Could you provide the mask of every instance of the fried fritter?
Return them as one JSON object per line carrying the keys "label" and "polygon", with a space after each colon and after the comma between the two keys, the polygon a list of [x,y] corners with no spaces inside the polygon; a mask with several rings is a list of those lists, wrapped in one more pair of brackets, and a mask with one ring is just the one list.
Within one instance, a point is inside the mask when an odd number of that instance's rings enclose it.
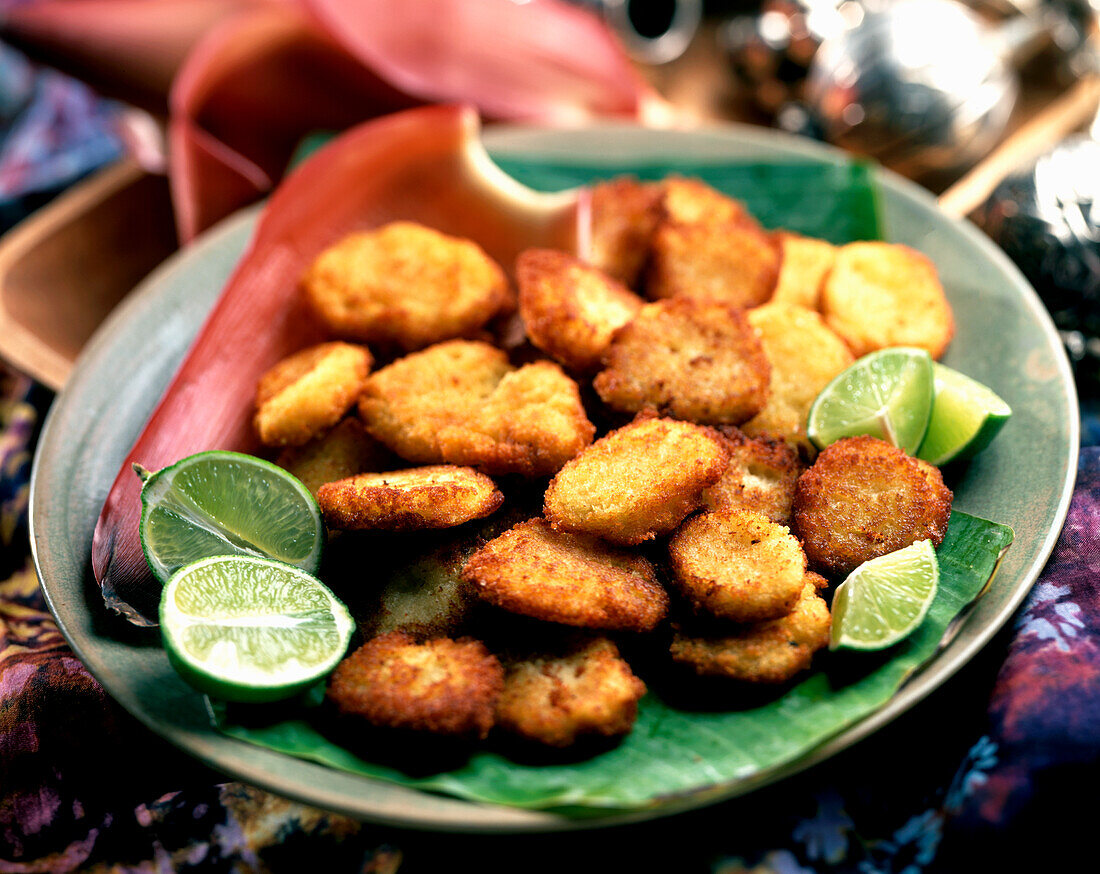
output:
{"label": "fried fritter", "polygon": [[388,469],[396,459],[391,452],[367,433],[357,418],[345,418],[325,434],[302,446],[286,448],[279,456],[277,463],[305,484],[315,498],[321,485],[364,472]]}
{"label": "fried fritter", "polygon": [[395,222],[371,231],[351,234],[323,252],[303,276],[302,285],[307,302],[323,323],[339,336],[396,346],[409,352],[449,338],[470,336],[499,312],[512,304],[512,295],[503,272],[474,242],[453,237],[411,222]]}
{"label": "fried fritter", "polygon": [[924,255],[903,245],[880,242],[859,242],[839,248],[833,269],[822,290],[820,308],[829,326],[846,342],[857,357],[885,347],[902,345],[924,348],[936,359],[941,357],[954,333],[953,315],[933,263]]}
{"label": "fried fritter", "polygon": [[503,351],[480,341],[449,341],[409,355],[370,375],[359,402],[359,411],[369,432],[403,458],[418,464],[448,463],[473,466],[489,474],[519,473],[528,476],[550,475],[591,442],[595,429],[586,416],[576,383],[563,373],[558,365],[543,361],[513,369]]}
{"label": "fried fritter", "polygon": [[326,523],[331,528],[357,530],[378,529],[396,531],[452,527],[493,513],[504,502],[504,496],[489,477],[469,467],[437,465],[378,473],[364,473],[326,484],[319,490],[318,501]]}
{"label": "fried fritter", "polygon": [[533,618],[577,627],[644,632],[652,630],[668,612],[669,600],[650,563],[643,556],[610,546],[594,537],[555,531],[546,520],[534,519],[519,524],[484,546],[469,559],[462,574],[482,599],[504,610]]}
{"label": "fried fritter", "polygon": [[772,301],[786,303],[814,310],[818,309],[821,289],[835,262],[837,247],[827,241],[803,236],[787,231],[781,231],[774,234],[782,253],[780,272]]}
{"label": "fried fritter", "polygon": [[506,663],[504,690],[498,702],[496,714],[497,726],[527,739],[558,748],[568,747],[583,735],[619,736],[629,733],[636,718],[638,701],[646,692],[646,686],[633,672],[612,641],[601,637],[571,648],[563,654],[541,654]]}
{"label": "fried fritter", "polygon": [[339,342],[328,342],[304,349],[279,362],[262,376],[258,384],[255,402],[254,426],[262,443],[269,446],[300,446],[319,436],[337,423],[354,404],[363,386],[372,363],[372,356],[365,347]]}
{"label": "fried fritter", "polygon": [[544,249],[525,250],[518,258],[516,267],[520,312],[531,342],[567,367],[582,372],[597,368],[614,332],[631,320],[642,306],[642,300],[619,282],[563,252]]}
{"label": "fried fritter", "polygon": [[910,545],[918,540],[931,539],[936,547],[942,542],[949,522],[952,497],[936,468],[883,441],[867,436],[842,439],[823,450],[814,464],[798,480],[793,507],[793,524],[802,542],[811,567],[827,575],[845,576],[864,562]]}
{"label": "fried fritter", "polygon": [[402,631],[395,631],[373,638],[343,660],[331,675],[326,694],[342,714],[358,716],[377,726],[460,736],[486,737],[493,724],[495,707],[503,687],[503,667],[482,643],[469,637],[456,640],[440,638],[418,643],[412,635]]}
{"label": "fried fritter", "polygon": [[551,482],[545,496],[544,513],[556,528],[590,534],[621,544],[636,544],[671,531],[701,503],[703,490],[718,481],[729,460],[729,451],[713,429],[680,421],[640,416],[632,423],[605,436],[565,465]]}
{"label": "fried fritter", "polygon": [[806,434],[806,422],[809,410],[820,391],[838,374],[853,362],[853,357],[843,341],[826,325],[818,313],[800,307],[778,303],[770,303],[748,312],[748,320],[759,336],[765,355],[771,366],[771,378],[768,398],[764,407],[758,414],[741,426],[744,433],[754,436],[765,434],[780,437],[801,448],[809,456],[814,450]]}
{"label": "fried fritter", "polygon": [[670,566],[677,584],[698,611],[735,622],[756,622],[785,616],[793,607],[802,589],[806,570],[806,557],[797,540],[788,529],[751,510],[702,513],[686,521],[669,539]]}
{"label": "fried fritter", "polygon": [[702,634],[676,631],[669,651],[674,661],[692,667],[698,675],[719,676],[750,683],[782,684],[810,666],[814,653],[828,644],[831,619],[826,603],[817,593],[813,582],[807,582],[802,588],[794,609],[786,616],[757,624],[738,626],[727,632],[716,632],[712,629]]}
{"label": "fried fritter", "polygon": [[755,306],[769,299],[775,289],[780,263],[780,247],[749,215],[742,204],[696,179],[671,178],[664,183],[660,219],[652,235],[650,256],[646,277],[646,292],[652,298],[661,299],[680,295],[707,298],[741,307]]}
{"label": "fried fritter", "polygon": [[600,396],[612,409],[634,413],[650,408],[664,415],[705,424],[740,424],[763,409],[768,393],[770,368],[761,344],[741,310],[725,304],[688,297],[648,303],[632,321],[615,333],[604,359],[606,366],[592,383]]}
{"label": "fried fritter", "polygon": [[631,288],[637,288],[648,253],[651,236],[660,216],[660,204],[663,193],[661,184],[640,182],[627,176],[594,185],[591,195],[591,250],[589,259],[592,265]]}
{"label": "fried fritter", "polygon": [[755,510],[773,521],[783,525],[789,524],[795,485],[804,468],[797,452],[784,441],[766,436],[751,438],[736,428],[727,427],[719,429],[730,452],[730,462],[718,483],[706,490],[703,495],[703,504],[708,510],[727,511],[742,509]]}

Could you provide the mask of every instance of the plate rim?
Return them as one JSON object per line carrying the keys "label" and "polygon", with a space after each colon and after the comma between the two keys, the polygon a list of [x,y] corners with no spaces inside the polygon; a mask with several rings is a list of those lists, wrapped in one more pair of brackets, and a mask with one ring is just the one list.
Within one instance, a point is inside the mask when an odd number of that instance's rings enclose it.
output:
{"label": "plate rim", "polygon": [[[237,768],[188,737],[179,737],[176,728],[139,709],[124,708],[160,737],[207,764],[270,791],[358,818],[387,825],[452,832],[493,833],[526,833],[581,830],[627,824],[674,815],[733,798],[801,772],[851,746],[907,711],[953,675],[1004,626],[1034,585],[1058,539],[1066,517],[1076,477],[1080,425],[1078,416],[1068,417],[1066,471],[1051,527],[1046,533],[1033,561],[995,616],[960,645],[958,636],[947,644],[881,708],[796,759],[751,776],[719,784],[633,810],[576,818],[544,810],[527,810],[454,798],[357,775],[344,775],[433,801],[434,814],[421,816],[398,813],[368,803],[349,805],[319,789],[286,781],[253,767]],[[32,467],[28,513],[32,559],[48,605],[70,647],[111,696],[116,697],[88,656],[83,640],[63,621],[64,607],[46,579],[36,529],[38,480],[43,457],[54,439],[53,423],[80,385],[85,362],[94,359],[110,342],[117,325],[125,324],[152,289],[202,251],[254,222],[261,208],[258,204],[230,216],[161,264],[110,315],[78,357],[72,379],[56,399],[45,420]],[[1016,275],[1023,299],[1051,348],[1062,350],[1060,339],[1038,295],[1007,256],[967,220],[948,216],[939,210],[933,195],[909,180],[872,163],[875,180],[897,196],[946,218],[967,240],[1008,273]],[[780,140],[788,151],[816,160],[849,161],[853,157],[820,143],[746,125],[732,123],[710,125],[682,133],[688,136],[699,133],[761,148]],[[529,125],[501,125],[483,131],[483,142],[492,151],[508,151],[504,143],[529,137],[567,135],[576,131],[556,131]],[[1070,411],[1078,408],[1075,384],[1065,351],[1056,356],[1059,389]],[[613,133],[645,130],[622,122],[587,125],[585,131]],[[238,746],[260,749],[223,735],[217,735],[216,749]],[[295,760],[329,774],[340,773],[316,763]],[[274,751],[262,750],[268,757],[288,758]],[[529,146],[523,153],[536,158]],[[477,811],[472,820],[465,815]]]}

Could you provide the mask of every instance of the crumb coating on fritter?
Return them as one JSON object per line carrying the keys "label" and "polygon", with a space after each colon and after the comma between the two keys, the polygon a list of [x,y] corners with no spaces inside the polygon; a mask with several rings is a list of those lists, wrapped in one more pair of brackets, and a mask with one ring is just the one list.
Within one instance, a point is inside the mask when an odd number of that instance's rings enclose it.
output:
{"label": "crumb coating on fritter", "polygon": [[367,433],[358,419],[349,417],[342,420],[329,431],[302,446],[284,449],[277,459],[277,464],[299,479],[316,498],[319,489],[322,485],[360,473],[387,469],[396,460],[391,452]]}
{"label": "crumb coating on fritter", "polygon": [[806,568],[806,558],[798,541],[788,529],[751,510],[701,513],[686,521],[670,538],[668,546],[672,574],[681,591],[699,612],[735,622],[755,622],[781,617],[792,609],[802,589]]}
{"label": "crumb coating on fritter", "polygon": [[495,706],[503,688],[503,669],[498,659],[479,641],[470,638],[452,639],[438,638],[418,643],[412,635],[402,631],[394,631],[373,638],[343,660],[330,677],[326,694],[342,714],[361,717],[376,726],[466,737],[485,738],[494,723]]}
{"label": "crumb coating on fritter", "polygon": [[796,483],[804,468],[797,451],[782,440],[766,436],[750,438],[734,426],[718,429],[730,453],[730,461],[720,480],[703,493],[704,508],[717,511],[730,511],[740,509],[754,510],[775,522],[785,525],[790,523],[792,502]]}
{"label": "crumb coating on fritter", "polygon": [[817,594],[814,582],[807,581],[793,610],[783,617],[756,624],[733,626],[727,631],[718,631],[712,628],[701,634],[694,631],[676,630],[670,649],[672,659],[677,663],[689,666],[699,675],[723,677],[749,683],[782,684],[810,667],[814,653],[828,645],[831,619],[826,602]]}
{"label": "crumb coating on fritter", "polygon": [[354,404],[364,384],[372,363],[371,353],[364,347],[340,342],[328,342],[304,349],[282,360],[264,374],[258,383],[255,401],[254,425],[261,442],[269,446],[300,446],[318,437],[337,423]]}
{"label": "crumb coating on fritter", "polygon": [[477,551],[466,564],[462,575],[484,601],[509,612],[575,627],[642,632],[652,630],[666,616],[670,600],[646,557],[607,544],[594,537],[554,530],[545,520],[536,519],[518,524]]}
{"label": "crumb coating on fritter", "polygon": [[643,182],[627,177],[621,177],[593,186],[591,198],[591,249],[588,259],[594,266],[632,289],[637,289],[648,254],[651,237],[660,217],[663,189],[660,183]]}
{"label": "crumb coating on fritter", "polygon": [[760,412],[768,396],[770,367],[760,342],[742,311],[726,304],[693,298],[676,298],[646,305],[632,321],[616,332],[604,357],[605,367],[594,380],[594,386],[603,401],[615,410],[636,413],[648,408],[672,417],[705,424],[740,424]]}
{"label": "crumb coating on fritter", "polygon": [[952,495],[936,468],[883,441],[867,436],[843,438],[825,449],[797,483],[793,508],[793,526],[802,540],[811,568],[827,575],[845,576],[864,562],[910,545],[919,540],[930,539],[937,547],[945,537],[951,511]]}
{"label": "crumb coating on fritter", "polygon": [[577,385],[554,363],[542,361],[514,369],[503,351],[483,342],[449,341],[409,355],[370,375],[359,402],[359,412],[369,432],[406,460],[419,464],[447,463],[473,466],[488,474],[518,473],[527,476],[551,475],[592,441],[595,430],[584,410]]}
{"label": "crumb coating on fritter", "polygon": [[570,369],[583,372],[596,369],[615,331],[632,320],[644,302],[625,286],[594,268],[563,252],[545,249],[528,249],[518,257],[516,267],[520,313],[528,336],[533,344]]}
{"label": "crumb coating on fritter", "polygon": [[559,748],[571,746],[582,736],[593,735],[612,737],[627,734],[636,720],[638,703],[646,691],[645,684],[635,675],[614,644],[606,638],[597,638],[562,653],[542,653],[506,663],[504,690],[498,702],[496,718],[498,727],[532,741]]}
{"label": "crumb coating on fritter", "polygon": [[413,530],[451,527],[492,514],[504,502],[504,496],[489,477],[471,468],[448,465],[437,465],[378,473],[365,473],[326,484],[319,490],[318,501],[326,523],[331,528],[357,530]]}
{"label": "crumb coating on fritter", "polygon": [[703,490],[717,482],[728,463],[729,452],[714,429],[681,421],[641,416],[630,424],[606,435],[564,466],[552,480],[545,495],[544,514],[559,529],[591,534],[620,544],[636,544],[671,531],[701,503]]}
{"label": "crumb coating on fritter", "polygon": [[801,306],[813,310],[818,310],[821,290],[835,262],[837,247],[824,240],[806,237],[788,231],[780,231],[774,234],[782,253],[780,272],[772,302]]}
{"label": "crumb coating on fritter", "polygon": [[926,349],[934,359],[942,356],[954,334],[954,318],[934,264],[925,255],[904,245],[881,242],[859,242],[840,247],[832,270],[822,289],[820,308],[828,324],[848,345],[856,357],[890,346],[914,346]]}
{"label": "crumb coating on fritter", "polygon": [[514,302],[503,271],[478,245],[411,222],[395,222],[374,230],[350,234],[320,254],[300,281],[307,302],[319,319],[336,335],[413,351],[443,340],[471,335]]}

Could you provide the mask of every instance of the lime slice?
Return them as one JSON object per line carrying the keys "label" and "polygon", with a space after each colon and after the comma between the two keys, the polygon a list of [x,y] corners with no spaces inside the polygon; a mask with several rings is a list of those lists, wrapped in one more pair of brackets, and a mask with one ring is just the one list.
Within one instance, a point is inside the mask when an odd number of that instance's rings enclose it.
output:
{"label": "lime slice", "polygon": [[916,456],[937,466],[956,460],[972,457],[988,445],[1011,416],[1011,408],[989,388],[967,376],[936,362],[934,366],[934,399],[928,429]]}
{"label": "lime slice", "polygon": [[228,451],[211,451],[192,455],[151,475],[138,466],[134,468],[145,480],[141,495],[143,508],[140,523],[140,536],[146,559],[157,578],[165,583],[176,570],[201,558],[216,555],[238,554],[272,558],[314,573],[318,569],[325,535],[318,504],[303,484],[280,467],[255,457]]}
{"label": "lime slice", "polygon": [[878,650],[893,645],[907,636],[922,622],[935,596],[938,587],[939,565],[931,540],[922,540],[904,548],[864,563],[855,569],[836,590],[833,598],[830,649],[847,648],[866,650]]}
{"label": "lime slice", "polygon": [[868,435],[890,442],[910,455],[914,453],[925,435],[933,397],[933,371],[931,358],[925,350],[907,347],[892,347],[871,353],[859,359],[836,377],[821,391],[808,412],[807,435],[820,450],[843,437]]}
{"label": "lime slice", "polygon": [[329,673],[342,658],[355,625],[345,606],[319,580],[304,571],[269,559],[235,555],[204,558],[176,572],[163,590],[160,611],[162,639],[171,663],[185,680],[201,692],[230,701],[271,701],[295,695]]}

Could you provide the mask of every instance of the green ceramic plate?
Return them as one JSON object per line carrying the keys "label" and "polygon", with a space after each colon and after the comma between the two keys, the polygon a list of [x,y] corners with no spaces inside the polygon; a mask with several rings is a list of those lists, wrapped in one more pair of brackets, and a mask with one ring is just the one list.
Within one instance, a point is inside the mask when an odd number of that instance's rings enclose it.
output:
{"label": "green ceramic plate", "polygon": [[[110,693],[149,728],[198,758],[239,779],[321,807],[380,822],[443,830],[491,832],[556,830],[634,821],[694,808],[750,791],[824,760],[889,722],[928,694],[967,661],[1011,615],[1038,576],[1064,520],[1076,470],[1078,411],[1071,373],[1057,335],[1037,296],[1003,254],[970,224],[943,216],[928,193],[893,175],[878,170],[884,237],[920,248],[937,263],[957,317],[958,333],[944,362],[991,386],[1015,411],[999,439],[955,480],[957,509],[1013,526],[1016,536],[992,587],[950,632],[939,654],[882,709],[788,765],[703,790],[652,808],[576,820],[549,813],[474,804],[339,772],[234,740],[214,731],[202,699],[180,681],[167,663],[156,630],[138,630],[107,614],[90,572],[90,542],[97,515],[116,472],[245,245],[257,213],[252,210],[227,221],[156,271],[110,318],[84,352],[67,387],[52,410],[41,438],[32,480],[31,525],[36,566],[55,615],[70,644]],[[829,149],[758,129],[730,127],[684,133],[603,126],[568,132],[498,127],[485,135],[486,146],[505,166],[533,158],[566,165],[604,163],[609,175],[637,168],[807,159],[841,164],[845,160]]]}

